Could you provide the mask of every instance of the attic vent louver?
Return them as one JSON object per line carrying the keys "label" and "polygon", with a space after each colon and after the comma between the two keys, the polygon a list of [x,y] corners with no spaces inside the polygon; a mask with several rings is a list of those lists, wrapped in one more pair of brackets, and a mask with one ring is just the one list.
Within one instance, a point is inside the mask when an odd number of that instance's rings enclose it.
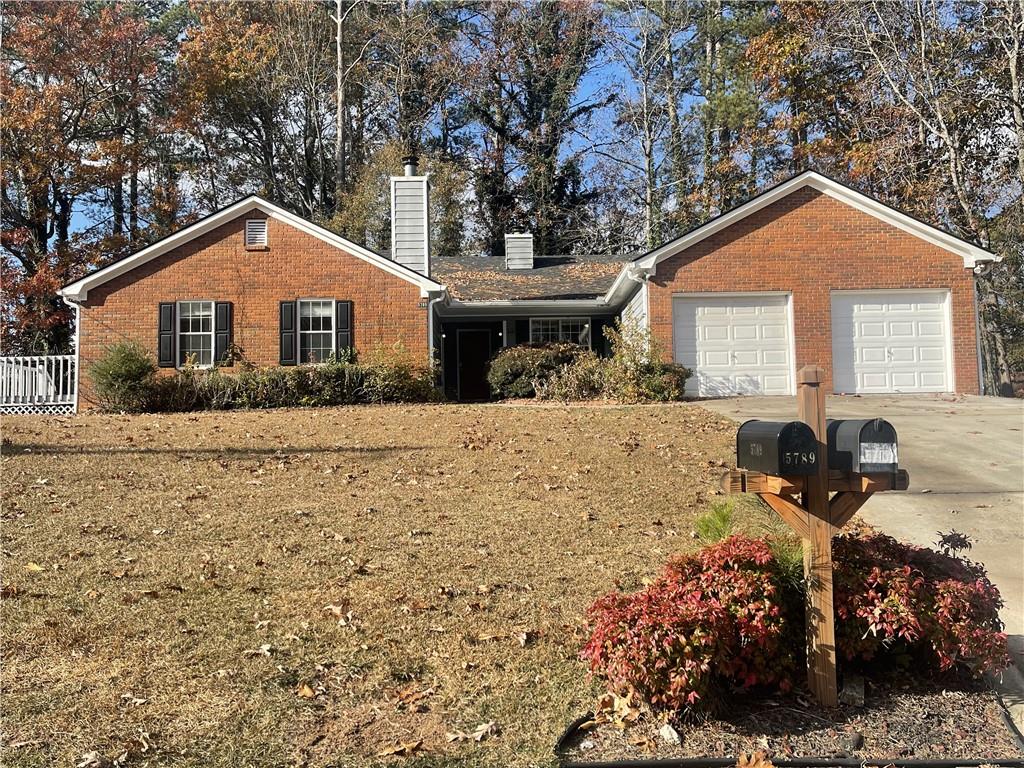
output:
{"label": "attic vent louver", "polygon": [[533,269],[534,265],[533,248],[533,235],[529,233],[506,233],[505,238],[506,269],[513,270]]}
{"label": "attic vent louver", "polygon": [[267,246],[268,239],[267,234],[267,219],[247,219],[245,223],[245,247],[263,247]]}

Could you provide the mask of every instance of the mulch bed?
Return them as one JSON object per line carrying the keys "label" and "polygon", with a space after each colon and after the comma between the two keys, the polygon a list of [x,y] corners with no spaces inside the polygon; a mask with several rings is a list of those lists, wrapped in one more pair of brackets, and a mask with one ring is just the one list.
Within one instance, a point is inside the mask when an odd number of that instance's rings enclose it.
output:
{"label": "mulch bed", "polygon": [[569,739],[562,756],[564,760],[581,761],[693,757],[736,757],[761,751],[771,760],[804,757],[836,757],[870,759],[1020,759],[1024,754],[1002,718],[1002,708],[995,696],[983,683],[966,679],[937,681],[915,679],[902,675],[887,675],[865,682],[864,705],[824,710],[803,692],[767,698],[752,695],[740,696],[729,702],[721,718],[676,726],[680,744],[672,744],[660,732],[663,722],[648,712],[624,727],[608,722],[582,729]]}

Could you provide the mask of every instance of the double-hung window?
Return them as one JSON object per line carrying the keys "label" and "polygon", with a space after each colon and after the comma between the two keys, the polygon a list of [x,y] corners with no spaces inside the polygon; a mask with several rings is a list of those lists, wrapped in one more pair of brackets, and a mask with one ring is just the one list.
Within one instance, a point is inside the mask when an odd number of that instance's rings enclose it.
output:
{"label": "double-hung window", "polygon": [[201,368],[213,367],[214,343],[214,303],[210,301],[180,301],[178,305],[178,337],[177,341],[178,357],[178,366],[193,364]]}
{"label": "double-hung window", "polygon": [[310,299],[298,301],[299,327],[299,364],[320,363],[329,359],[335,353],[335,301],[327,299]]}
{"label": "double-hung window", "polygon": [[590,318],[535,318],[530,320],[530,341],[534,343],[563,342],[569,342],[590,348],[591,342],[591,325]]}

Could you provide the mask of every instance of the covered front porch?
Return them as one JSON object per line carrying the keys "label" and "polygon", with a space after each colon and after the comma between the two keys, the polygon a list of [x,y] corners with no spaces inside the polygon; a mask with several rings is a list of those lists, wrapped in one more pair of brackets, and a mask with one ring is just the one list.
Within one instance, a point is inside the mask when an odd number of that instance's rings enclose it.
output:
{"label": "covered front porch", "polygon": [[608,353],[608,345],[603,329],[615,321],[615,314],[601,301],[581,301],[572,302],[454,302],[439,309],[435,329],[435,347],[441,372],[442,385],[446,398],[462,402],[479,402],[491,399],[491,392],[486,377],[490,360],[503,348],[519,344],[564,341],[588,346],[601,356]]}

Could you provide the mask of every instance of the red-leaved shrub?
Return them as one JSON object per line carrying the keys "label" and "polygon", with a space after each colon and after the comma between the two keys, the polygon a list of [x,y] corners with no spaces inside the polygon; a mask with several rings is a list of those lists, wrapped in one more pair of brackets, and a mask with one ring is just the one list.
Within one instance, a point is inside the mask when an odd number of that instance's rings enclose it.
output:
{"label": "red-leaved shrub", "polygon": [[956,556],[906,544],[881,534],[864,537],[841,536],[833,540],[837,649],[848,660],[869,660],[886,652],[906,652],[920,661],[930,659],[939,670],[947,670],[959,663],[977,673],[1002,670],[1009,664],[1006,642],[998,612],[1003,602],[998,591],[987,578],[983,567]]}
{"label": "red-leaved shrub", "polygon": [[693,708],[713,708],[723,687],[767,685],[788,689],[800,635],[791,634],[792,622],[779,594],[780,584],[767,542],[734,536],[692,555],[673,558],[655,581],[634,595],[613,593],[598,600],[588,612],[593,632],[581,655],[595,673],[607,679],[610,688],[623,695],[637,696],[653,706],[684,712]]}
{"label": "red-leaved shrub", "polygon": [[[695,709],[713,710],[728,689],[767,686],[786,691],[804,653],[802,587],[773,556],[767,540],[732,536],[695,554],[673,558],[653,582],[634,594],[611,593],[597,600],[587,613],[592,633],[581,654],[593,673],[604,678],[613,692],[683,714]],[[943,672],[960,663],[976,673],[1001,670],[1008,664],[1006,641],[998,615],[1002,600],[981,566],[948,553],[902,544],[884,535],[837,538],[833,541],[837,647],[840,657],[850,663],[887,655],[909,658]]]}

